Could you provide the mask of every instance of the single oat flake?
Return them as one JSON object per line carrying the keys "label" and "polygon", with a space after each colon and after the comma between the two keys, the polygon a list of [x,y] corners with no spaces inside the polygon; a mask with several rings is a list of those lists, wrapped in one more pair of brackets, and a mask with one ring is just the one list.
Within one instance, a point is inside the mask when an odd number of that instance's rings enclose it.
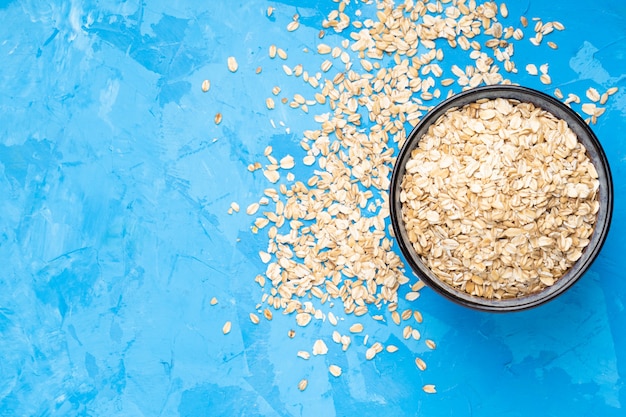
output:
{"label": "single oat flake", "polygon": [[336,365],[333,364],[329,366],[329,371],[333,376],[338,377],[342,374],[342,368]]}
{"label": "single oat flake", "polygon": [[222,330],[223,334],[227,334],[230,333],[232,324],[231,323],[230,321],[226,321],[224,325],[223,326]]}
{"label": "single oat flake", "polygon": [[229,58],[228,56],[227,63],[228,69],[232,72],[236,72],[238,68],[238,64],[235,58],[236,57],[231,56]]}
{"label": "single oat flake", "polygon": [[308,380],[306,379],[301,379],[298,384],[298,388],[300,391],[304,391],[307,388],[308,384]]}
{"label": "single oat flake", "polygon": [[436,393],[436,389],[435,385],[431,384],[428,384],[423,386],[423,391],[426,393],[432,394]]}

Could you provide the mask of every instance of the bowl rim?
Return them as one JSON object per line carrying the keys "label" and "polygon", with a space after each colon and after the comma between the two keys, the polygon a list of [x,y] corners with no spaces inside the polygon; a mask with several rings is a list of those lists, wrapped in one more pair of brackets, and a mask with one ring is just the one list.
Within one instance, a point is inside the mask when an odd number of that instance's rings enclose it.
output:
{"label": "bowl rim", "polygon": [[[443,101],[431,109],[410,132],[395,161],[390,183],[389,200],[390,219],[395,238],[403,256],[415,274],[431,288],[448,299],[458,304],[478,310],[493,312],[503,312],[520,311],[541,305],[561,295],[584,275],[598,255],[608,235],[613,211],[613,182],[607,157],[596,135],[578,113],[553,97],[543,92],[519,85],[491,85],[468,89]],[[590,240],[581,257],[554,285],[536,293],[513,299],[494,300],[470,295],[441,282],[419,258],[408,238],[401,215],[400,186],[410,154],[430,125],[435,122],[447,111],[483,99],[494,99],[507,98],[531,103],[551,113],[556,117],[565,120],[585,147],[588,155],[597,171],[600,182],[599,198],[600,207]]]}

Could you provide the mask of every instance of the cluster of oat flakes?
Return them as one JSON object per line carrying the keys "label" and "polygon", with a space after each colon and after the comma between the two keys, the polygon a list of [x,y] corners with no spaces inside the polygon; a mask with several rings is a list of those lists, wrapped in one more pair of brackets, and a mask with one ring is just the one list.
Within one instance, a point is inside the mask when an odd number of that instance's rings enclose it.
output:
{"label": "cluster of oat flakes", "polygon": [[[352,4],[350,0],[332,0],[338,5],[322,23],[315,51],[320,57],[320,68],[307,68],[301,64],[290,64],[287,50],[275,45],[269,46],[269,57],[281,59],[285,76],[301,78],[304,86],[302,93],[279,97],[282,90],[277,84],[264,103],[270,112],[281,104],[308,113],[317,107],[314,118],[320,128],[304,132],[301,145],[306,154],[301,161],[303,165],[312,167],[313,173],[305,179],[298,179],[291,170],[297,163],[292,156],[275,157],[270,146],[265,151],[267,163],[251,162],[248,168],[251,173],[260,169],[271,185],[260,199],[247,207],[246,214],[257,216],[251,228],[254,233],[267,233],[268,245],[258,253],[267,269],[254,279],[265,291],[258,309],[268,321],[272,316],[271,309],[295,316],[297,325],[306,326],[313,318],[337,325],[336,316],[322,311],[324,304],[340,300],[346,314],[365,315],[369,306],[386,306],[397,326],[412,317],[421,324],[421,313],[409,309],[398,313],[398,289],[411,281],[404,274],[402,262],[392,246],[392,234],[388,222],[388,189],[395,151],[404,144],[409,129],[438,101],[459,91],[485,84],[507,84],[518,71],[514,60],[515,44],[533,32],[528,41],[537,46],[555,30],[564,30],[562,23],[532,18],[533,29],[525,16],[513,23],[505,4],[459,0],[366,1]],[[600,107],[615,90],[610,89],[601,95],[593,93],[583,109],[594,123],[604,110]],[[444,55],[451,48],[464,51],[472,64],[466,65],[446,61]],[[328,32],[345,32],[349,32],[349,38],[330,46],[322,40]],[[385,350],[380,342],[372,342],[366,353],[366,360]],[[350,345],[350,336],[334,332],[332,338],[345,349]],[[418,297],[422,283],[417,281],[405,297],[411,302]],[[301,27],[297,13],[285,29],[291,33]],[[547,64],[541,64],[541,83],[551,83]],[[406,324],[403,336],[419,339],[419,332]],[[377,8],[372,18],[361,18],[362,9]],[[230,57],[227,65],[232,72],[238,69],[235,57]],[[565,103],[580,103],[580,98],[570,93]],[[330,372],[337,377],[342,371],[332,364]],[[259,317],[253,312],[249,318],[257,325]],[[417,366],[423,370],[427,366],[418,357]],[[239,205],[235,203],[228,212],[239,212]],[[557,49],[556,42],[546,41],[549,48]],[[434,386],[426,385],[424,391],[435,392]],[[388,345],[386,352],[392,353],[398,348]],[[271,6],[267,11],[268,17],[277,11]],[[209,91],[208,79],[202,86],[203,91]],[[299,389],[305,389],[308,382],[302,380]],[[373,315],[374,320],[384,320],[383,315]],[[318,345],[313,354],[324,352]],[[554,96],[564,98],[558,88]],[[428,347],[434,348],[434,342],[427,340]],[[308,359],[308,351],[298,355]],[[223,118],[218,112],[216,124]],[[349,15],[348,8],[357,8]]]}

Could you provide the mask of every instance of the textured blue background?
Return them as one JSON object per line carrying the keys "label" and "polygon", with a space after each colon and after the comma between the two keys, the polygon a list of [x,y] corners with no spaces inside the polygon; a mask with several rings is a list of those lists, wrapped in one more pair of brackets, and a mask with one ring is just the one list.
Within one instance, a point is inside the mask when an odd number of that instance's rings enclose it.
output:
{"label": "textured blue background", "polygon": [[[425,289],[417,302],[400,304],[423,311],[422,337],[436,340],[438,348],[429,352],[422,342],[402,340],[401,327],[385,323],[347,315],[338,327],[345,332],[352,322],[361,321],[372,339],[401,346],[400,352],[365,361],[362,335],[344,354],[329,340],[333,327],[317,320],[291,340],[286,337],[294,318],[279,315],[254,327],[247,318],[262,294],[253,277],[265,269],[256,254],[268,242],[250,232],[250,216],[226,213],[232,200],[244,207],[259,198],[267,184],[260,172],[250,174],[245,166],[263,158],[263,149],[270,143],[276,155],[304,156],[298,144],[303,130],[316,126],[311,115],[280,105],[271,113],[264,106],[274,84],[291,94],[302,91],[301,81],[284,76],[279,59],[270,60],[266,50],[272,42],[289,51],[289,63],[319,67],[320,57],[301,49],[315,50],[321,21],[336,4],[320,0],[309,2],[224,1],[0,0],[0,415],[5,416],[301,416],[532,416],[626,416],[626,275],[623,256],[626,249],[626,4],[619,0],[509,1],[509,23],[517,26],[520,14],[564,22],[567,31],[550,35],[559,45],[558,51],[521,42],[513,56],[521,72],[511,80],[552,93],[555,86],[583,97],[587,88],[621,87],[594,129],[607,152],[616,184],[615,215],[606,245],[592,268],[571,291],[543,307],[517,314],[493,315],[460,308]],[[553,85],[548,89],[522,69],[528,63],[549,62]],[[304,361],[295,356],[296,350],[307,350],[320,337],[332,348],[328,355]],[[290,34],[284,28],[295,12],[301,14],[301,28]],[[328,363],[341,364],[345,374],[336,380],[327,372]],[[240,69],[235,75],[227,72],[226,57],[236,55]],[[429,369],[420,373],[412,362],[417,353],[425,358]],[[424,383],[436,383],[438,394],[426,396],[421,388]],[[348,10],[372,14],[372,5],[353,4]],[[328,35],[324,42],[337,45],[348,33]],[[202,93],[199,86],[206,77],[213,83],[209,94]],[[234,322],[231,335],[221,335],[225,320]],[[309,378],[307,391],[297,391],[297,381]],[[270,3],[278,9],[270,20],[264,13]],[[212,122],[216,111],[225,115],[220,126]],[[220,301],[215,307],[208,304],[213,295]],[[306,176],[301,163],[293,172]],[[451,66],[454,55],[443,60]]]}

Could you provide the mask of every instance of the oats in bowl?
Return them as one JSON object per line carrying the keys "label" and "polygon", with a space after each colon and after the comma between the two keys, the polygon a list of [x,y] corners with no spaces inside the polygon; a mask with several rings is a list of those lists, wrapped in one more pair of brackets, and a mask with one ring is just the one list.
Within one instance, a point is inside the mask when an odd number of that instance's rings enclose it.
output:
{"label": "oats in bowl", "polygon": [[440,280],[472,295],[496,299],[517,297],[540,291],[547,286],[551,286],[579,259],[591,236],[599,207],[598,194],[598,175],[584,148],[566,122],[531,104],[498,98],[468,104],[459,109],[450,109],[431,126],[411,153],[401,185],[402,216],[407,228],[409,239],[418,254]]}
{"label": "oats in bowl", "polygon": [[594,135],[583,122],[550,101],[541,93],[514,85],[481,88],[460,95],[441,104],[417,126],[398,158],[392,179],[391,204],[392,223],[402,251],[417,274],[441,293],[472,307],[494,311],[505,311],[531,307],[559,294],[572,284],[592,262],[606,237],[612,206],[612,187],[606,159]]}

